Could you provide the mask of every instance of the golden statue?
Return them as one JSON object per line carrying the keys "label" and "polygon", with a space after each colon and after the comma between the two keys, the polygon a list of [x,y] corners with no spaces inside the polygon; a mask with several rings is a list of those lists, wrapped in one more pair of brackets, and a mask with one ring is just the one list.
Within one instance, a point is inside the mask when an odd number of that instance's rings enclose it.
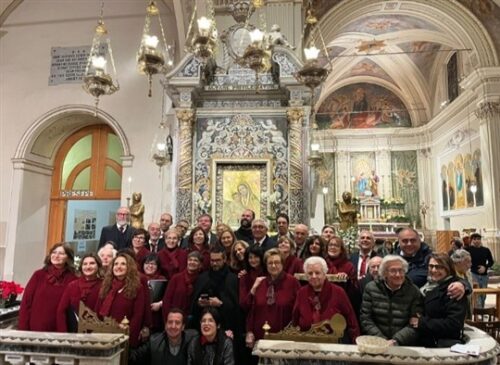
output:
{"label": "golden statue", "polygon": [[129,209],[130,209],[131,222],[131,226],[135,228],[135,229],[144,228],[144,217],[145,207],[143,203],[141,202],[142,198],[142,194],[135,192],[132,195],[132,203]]}
{"label": "golden statue", "polygon": [[356,206],[352,202],[352,194],[346,191],[342,195],[343,201],[338,205],[338,209],[340,220],[340,229],[345,231],[346,230],[353,226],[357,226],[357,210]]}

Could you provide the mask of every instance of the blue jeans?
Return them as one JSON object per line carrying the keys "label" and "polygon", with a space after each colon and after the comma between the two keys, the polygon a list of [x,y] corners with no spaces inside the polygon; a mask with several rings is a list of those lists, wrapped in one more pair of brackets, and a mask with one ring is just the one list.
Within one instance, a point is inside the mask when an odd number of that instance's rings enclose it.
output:
{"label": "blue jeans", "polygon": [[[488,284],[488,275],[481,275],[473,273],[472,272],[473,280],[478,283],[480,288],[487,288]],[[478,296],[476,306],[480,308],[484,308],[486,295],[482,294],[483,295]]]}

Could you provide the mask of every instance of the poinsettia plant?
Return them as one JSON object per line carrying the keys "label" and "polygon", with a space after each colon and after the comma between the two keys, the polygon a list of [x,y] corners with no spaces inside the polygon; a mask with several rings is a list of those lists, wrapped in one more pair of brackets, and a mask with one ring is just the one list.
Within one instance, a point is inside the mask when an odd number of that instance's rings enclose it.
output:
{"label": "poinsettia plant", "polygon": [[24,288],[20,285],[12,281],[13,282],[4,281],[0,281],[0,294],[3,299],[7,299],[8,298],[12,295],[16,296],[24,291]]}

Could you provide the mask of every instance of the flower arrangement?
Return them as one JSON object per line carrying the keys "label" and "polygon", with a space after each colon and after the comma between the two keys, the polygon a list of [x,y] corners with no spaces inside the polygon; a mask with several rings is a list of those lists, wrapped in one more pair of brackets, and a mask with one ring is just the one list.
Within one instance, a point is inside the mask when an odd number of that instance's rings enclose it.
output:
{"label": "flower arrangement", "polygon": [[12,281],[13,282],[4,281],[0,281],[0,297],[3,299],[7,299],[11,297],[12,296],[17,297],[17,295],[23,293],[24,289],[22,286]]}

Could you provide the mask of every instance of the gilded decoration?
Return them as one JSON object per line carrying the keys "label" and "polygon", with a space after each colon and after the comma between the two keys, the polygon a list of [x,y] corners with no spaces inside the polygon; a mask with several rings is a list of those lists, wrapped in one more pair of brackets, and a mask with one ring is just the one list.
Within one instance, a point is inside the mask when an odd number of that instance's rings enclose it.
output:
{"label": "gilded decoration", "polygon": [[177,204],[176,215],[179,219],[184,218],[191,222],[192,200],[191,202],[192,192],[192,171],[192,147],[193,125],[195,113],[192,109],[176,109],[176,115],[179,122],[179,157],[177,183],[178,188],[177,193]]}
{"label": "gilded decoration", "polygon": [[[274,216],[276,212],[288,212],[289,207],[288,190],[288,158],[287,123],[284,117],[252,117],[248,115],[239,114],[231,117],[222,117],[198,118],[194,170],[195,183],[193,196],[194,204],[194,217],[205,211],[213,215],[215,222],[224,219],[235,220],[231,213],[228,217],[227,209],[233,209],[239,203],[233,200],[232,193],[237,200],[241,199],[248,204],[255,205],[260,212],[261,217]],[[233,186],[238,180],[250,182],[247,186]],[[228,182],[231,177],[236,181],[224,184],[224,177]],[[261,171],[264,165],[267,173]],[[251,200],[249,196],[256,196]],[[250,178],[252,174],[256,175]]]}
{"label": "gilded decoration", "polygon": [[260,161],[240,161],[240,163],[225,163],[225,161],[214,161],[212,168],[215,173],[215,203],[216,207],[215,214],[217,221],[221,221],[233,227],[238,227],[241,214],[245,209],[250,209],[254,211],[257,217],[264,217],[268,215],[269,190],[270,182],[270,160],[262,160]]}

